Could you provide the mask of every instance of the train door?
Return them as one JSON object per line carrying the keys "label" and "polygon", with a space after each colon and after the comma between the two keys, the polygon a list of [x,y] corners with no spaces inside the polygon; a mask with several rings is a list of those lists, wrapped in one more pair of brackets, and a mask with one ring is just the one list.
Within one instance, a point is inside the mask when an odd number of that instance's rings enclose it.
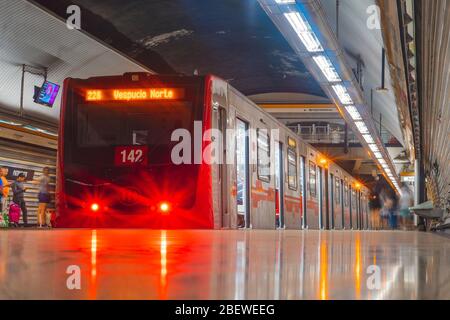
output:
{"label": "train door", "polygon": [[351,218],[350,191],[347,177],[345,177],[344,181],[343,192],[343,196],[344,216],[344,228],[348,230],[352,229],[351,222]]}
{"label": "train door", "polygon": [[220,196],[218,198],[219,211],[221,215],[222,219],[222,227],[226,228],[230,227],[230,221],[228,213],[228,198],[227,177],[226,154],[226,134],[227,116],[225,108],[220,106],[215,114],[217,114],[216,123],[218,129],[222,134],[222,138],[217,140],[219,141],[218,149],[220,153],[218,161],[218,180]]}
{"label": "train door", "polygon": [[358,220],[357,201],[357,193],[356,191],[352,186],[350,190],[351,198],[351,213],[352,229],[357,230],[358,228]]}
{"label": "train door", "polygon": [[307,199],[306,212],[305,211],[306,219],[306,227],[312,229],[321,229],[320,205],[319,207],[320,199],[320,194],[322,193],[320,190],[319,183],[320,179],[321,181],[319,167],[312,161],[308,161],[308,168],[307,172],[308,176],[307,191],[305,195]]}
{"label": "train door", "polygon": [[335,190],[334,199],[336,206],[335,205],[335,210],[334,225],[335,229],[341,230],[343,227],[342,223],[343,219],[342,204],[341,178],[337,176],[335,178],[334,184]]}
{"label": "train door", "polygon": [[359,191],[357,193],[357,203],[358,221],[358,229],[361,230],[362,228],[362,221],[361,204],[361,195]]}
{"label": "train door", "polygon": [[328,169],[324,169],[324,181],[323,185],[325,190],[324,199],[325,210],[323,215],[324,219],[324,229],[330,229],[330,173]]}
{"label": "train door", "polygon": [[345,229],[345,208],[344,199],[345,195],[344,186],[344,180],[340,179],[340,195],[341,213],[341,221],[342,229]]}
{"label": "train door", "polygon": [[237,228],[250,228],[251,224],[250,219],[250,195],[249,156],[249,123],[237,118],[236,121],[236,155],[237,159],[236,172],[236,185],[237,213]]}
{"label": "train door", "polygon": [[368,228],[368,212],[366,204],[366,195],[364,194],[362,199],[363,217],[364,223],[363,227],[366,231]]}
{"label": "train door", "polygon": [[336,208],[335,207],[334,200],[335,196],[334,183],[334,176],[332,173],[330,176],[330,181],[328,190],[329,190],[330,199],[329,201],[330,205],[329,222],[329,228],[330,230],[335,228],[335,219],[334,217]]}
{"label": "train door", "polygon": [[275,201],[276,205],[276,228],[284,228],[284,168],[283,145],[280,141],[275,148],[275,193],[276,197]]}
{"label": "train door", "polygon": [[300,185],[301,206],[302,226],[303,230],[307,227],[307,223],[306,218],[307,220],[306,209],[306,187],[305,189],[306,183],[306,178],[305,163],[305,159],[302,155],[300,158]]}
{"label": "train door", "polygon": [[361,192],[360,195],[360,205],[361,223],[361,227],[360,225],[361,230],[364,230],[365,228],[365,212],[363,204],[364,200],[364,196]]}
{"label": "train door", "polygon": [[343,227],[343,218],[342,197],[342,187],[341,189],[342,184],[342,180],[337,176],[336,175],[334,181],[333,179],[334,195],[334,213],[333,217],[334,221],[334,228],[337,229],[342,229]]}
{"label": "train door", "polygon": [[318,197],[318,201],[319,213],[318,211],[319,219],[319,229],[323,229],[326,227],[326,223],[323,218],[324,218],[323,206],[324,202],[323,200],[324,194],[323,171],[321,167],[317,167],[318,173],[318,188],[319,192]]}

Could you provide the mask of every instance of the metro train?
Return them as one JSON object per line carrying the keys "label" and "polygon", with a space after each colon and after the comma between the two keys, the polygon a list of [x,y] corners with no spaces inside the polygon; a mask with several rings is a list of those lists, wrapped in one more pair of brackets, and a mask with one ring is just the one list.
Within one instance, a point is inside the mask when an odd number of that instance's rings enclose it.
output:
{"label": "metro train", "polygon": [[[323,154],[302,140],[288,128],[255,104],[225,81],[215,76],[185,76],[155,75],[144,73],[127,73],[120,76],[109,76],[84,79],[66,79],[62,99],[57,178],[57,227],[172,228],[232,229],[239,228],[268,229],[369,229],[369,190]],[[174,154],[184,161],[174,160]]]}

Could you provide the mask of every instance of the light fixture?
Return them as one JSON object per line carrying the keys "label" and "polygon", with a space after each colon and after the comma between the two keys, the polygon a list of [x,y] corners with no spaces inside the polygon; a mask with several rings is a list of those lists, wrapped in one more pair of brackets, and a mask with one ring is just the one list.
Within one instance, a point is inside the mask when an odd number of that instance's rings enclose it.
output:
{"label": "light fixture", "polygon": [[370,147],[371,151],[375,153],[376,152],[380,152],[380,151],[377,145],[375,144],[369,144],[369,149]]}
{"label": "light fixture", "polygon": [[169,210],[169,204],[165,202],[164,202],[160,204],[160,210],[163,212],[168,212]]}
{"label": "light fixture", "polygon": [[382,152],[374,152],[374,156],[378,159],[382,159],[383,157],[381,153]]}
{"label": "light fixture", "polygon": [[386,165],[386,161],[383,159],[378,159],[378,161],[382,166],[385,165]]}
{"label": "light fixture", "polygon": [[356,121],[357,120],[362,120],[362,118],[356,107],[351,105],[352,106],[346,106],[345,108],[352,118],[352,119]]}
{"label": "light fixture", "polygon": [[321,44],[316,36],[307,20],[298,12],[290,12],[284,14],[284,15],[292,27],[299,37],[303,44],[306,48],[308,52],[323,52],[324,50]]}
{"label": "light fixture", "polygon": [[322,72],[329,82],[339,82],[342,80],[341,79],[338,74],[331,62],[327,57],[323,55],[318,55],[320,56],[314,56],[313,59]]}
{"label": "light fixture", "polygon": [[92,203],[90,207],[91,210],[95,212],[96,212],[98,211],[100,207],[98,203]]}
{"label": "light fixture", "polygon": [[295,4],[296,1],[294,0],[275,0],[276,3],[281,4]]}
{"label": "light fixture", "polygon": [[369,131],[367,127],[363,121],[355,121],[355,124],[358,130],[361,134],[369,134]]}
{"label": "light fixture", "polygon": [[342,104],[345,105],[353,104],[353,101],[350,96],[347,90],[343,85],[339,84],[335,85],[332,86],[332,87],[339,99]]}
{"label": "light fixture", "polygon": [[364,134],[363,137],[365,141],[369,144],[371,144],[375,143],[373,137],[369,134]]}

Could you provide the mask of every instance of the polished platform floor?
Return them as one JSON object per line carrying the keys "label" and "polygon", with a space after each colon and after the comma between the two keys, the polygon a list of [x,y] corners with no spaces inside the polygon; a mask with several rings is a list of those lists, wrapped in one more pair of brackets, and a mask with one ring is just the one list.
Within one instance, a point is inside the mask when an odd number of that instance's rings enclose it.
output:
{"label": "polished platform floor", "polygon": [[[450,299],[450,239],[432,234],[412,232],[288,231],[175,231],[129,230],[0,230],[0,299]],[[81,290],[69,290],[67,286],[68,268],[74,265],[80,268]],[[69,282],[75,284],[73,276]],[[375,269],[376,275],[370,276]]]}

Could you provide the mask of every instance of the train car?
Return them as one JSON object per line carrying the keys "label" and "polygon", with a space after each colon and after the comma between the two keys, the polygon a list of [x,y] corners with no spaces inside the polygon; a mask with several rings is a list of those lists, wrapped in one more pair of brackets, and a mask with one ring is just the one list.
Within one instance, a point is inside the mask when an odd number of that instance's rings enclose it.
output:
{"label": "train car", "polygon": [[[367,197],[360,197],[365,188],[347,173],[222,79],[212,76],[165,76],[142,73],[131,73],[120,76],[97,77],[86,79],[69,79],[65,80],[62,105],[58,159],[57,200],[57,227],[203,228],[308,229],[329,229],[366,228],[365,212]],[[348,191],[348,207],[345,200]]]}

